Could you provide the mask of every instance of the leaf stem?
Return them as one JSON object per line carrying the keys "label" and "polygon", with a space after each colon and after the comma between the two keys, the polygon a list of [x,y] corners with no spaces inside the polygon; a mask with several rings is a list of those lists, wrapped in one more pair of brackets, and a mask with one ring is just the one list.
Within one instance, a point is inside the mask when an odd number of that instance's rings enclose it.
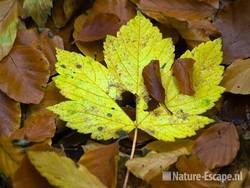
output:
{"label": "leaf stem", "polygon": [[[138,130],[136,127],[135,130],[134,134],[132,147],[130,157],[130,159],[133,159],[136,147],[137,136],[138,134]],[[125,178],[123,186],[123,188],[127,188],[127,185],[129,177],[129,170],[127,169]]]}

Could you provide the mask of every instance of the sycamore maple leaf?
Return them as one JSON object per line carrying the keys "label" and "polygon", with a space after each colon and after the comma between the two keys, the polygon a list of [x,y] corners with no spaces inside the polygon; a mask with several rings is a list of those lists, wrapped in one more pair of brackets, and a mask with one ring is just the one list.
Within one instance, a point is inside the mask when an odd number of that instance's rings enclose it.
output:
{"label": "sycamore maple leaf", "polygon": [[[151,22],[139,13],[134,19],[130,20],[126,26],[122,26],[116,37],[112,36],[107,36],[104,46],[104,52],[107,68],[90,57],[86,57],[76,53],[57,49],[57,57],[58,61],[56,65],[58,76],[54,78],[57,87],[61,89],[61,93],[70,100],[48,108],[60,116],[61,119],[67,122],[67,126],[82,133],[91,133],[92,138],[99,139],[104,139],[117,138],[119,130],[129,132],[136,128],[141,129],[160,140],[169,141],[173,141],[177,138],[183,138],[194,135],[197,130],[214,121],[212,119],[199,115],[214,106],[214,102],[217,101],[224,90],[219,84],[222,78],[223,68],[220,64],[222,62],[221,41],[220,39],[204,43],[195,48],[191,51],[187,51],[181,58],[193,58],[195,61],[193,69],[193,82],[195,94],[192,96],[184,95],[179,92],[177,82],[172,73],[171,67],[174,61],[174,46],[170,38],[163,39],[157,27],[154,27]],[[160,68],[162,82],[166,92],[166,97],[165,104],[172,113],[171,115],[163,104],[152,111],[146,111],[149,97],[143,81],[142,72],[144,67],[152,61],[150,60],[159,60],[161,69]],[[128,91],[136,95],[136,120],[132,121],[128,116],[116,102],[124,91]]]}

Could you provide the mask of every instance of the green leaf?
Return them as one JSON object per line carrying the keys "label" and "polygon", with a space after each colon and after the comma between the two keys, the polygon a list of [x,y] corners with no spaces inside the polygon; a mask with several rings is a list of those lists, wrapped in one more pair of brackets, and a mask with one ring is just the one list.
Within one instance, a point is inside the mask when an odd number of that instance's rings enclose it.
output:
{"label": "green leaf", "polygon": [[39,27],[43,27],[45,24],[49,15],[51,14],[51,9],[53,5],[53,4],[52,0],[24,0],[23,6],[24,10],[27,15],[27,16],[31,16],[34,21],[36,22]]}
{"label": "green leaf", "polygon": [[44,177],[47,179],[50,184],[59,188],[107,188],[106,186],[101,183],[99,179],[90,172],[87,168],[82,165],[81,164],[78,168],[76,165],[72,160],[68,158],[63,156],[59,156],[59,155],[53,152],[38,152],[30,151],[29,153],[28,151],[28,156],[31,162],[39,173]]}
{"label": "green leaf", "polygon": [[16,37],[17,31],[17,27],[19,19],[18,18],[18,10],[17,1],[15,0],[4,0],[0,1],[0,60],[4,58],[10,51],[14,43]]}
{"label": "green leaf", "polygon": [[[194,135],[196,130],[213,121],[209,118],[197,115],[212,107],[224,89],[218,86],[223,70],[220,65],[222,54],[220,50],[221,45],[221,41],[217,40],[203,44],[195,49],[191,52],[186,52],[182,57],[193,57],[196,61],[194,68],[195,95],[192,99],[191,106],[198,99],[202,99],[203,103],[197,103],[196,108],[200,109],[193,113],[191,108],[188,112],[188,106],[174,99],[182,95],[179,93],[176,81],[173,79],[171,67],[174,60],[174,46],[171,39],[162,39],[162,36],[157,27],[153,27],[151,22],[139,13],[134,19],[130,20],[126,26],[122,26],[116,37],[112,36],[108,36],[104,45],[104,52],[107,68],[89,57],[85,57],[79,54],[58,50],[57,56],[58,60],[56,65],[59,76],[54,78],[57,87],[61,89],[61,93],[70,100],[48,108],[61,116],[59,117],[67,122],[67,126],[83,133],[92,133],[92,138],[99,139],[118,138],[118,132],[122,130],[128,132],[136,128],[141,129],[160,140],[169,141],[174,141],[175,138],[183,138]],[[160,70],[163,83],[167,96],[166,105],[174,114],[169,113],[164,105],[162,105],[153,111],[146,111],[149,98],[148,94],[143,82],[142,70],[152,60],[159,60],[161,69]],[[136,120],[133,122],[116,102],[123,91],[129,91],[136,96]],[[203,93],[209,93],[206,98]],[[213,71],[213,78],[209,75]],[[211,55],[201,56],[206,53]],[[202,73],[198,74],[200,70]]]}

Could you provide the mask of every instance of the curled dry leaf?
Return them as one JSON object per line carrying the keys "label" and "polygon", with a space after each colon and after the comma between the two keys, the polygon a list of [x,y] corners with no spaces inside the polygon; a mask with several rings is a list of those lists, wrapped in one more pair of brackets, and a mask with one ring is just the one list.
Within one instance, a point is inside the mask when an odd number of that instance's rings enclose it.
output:
{"label": "curled dry leaf", "polygon": [[56,188],[52,186],[51,186],[45,178],[41,176],[37,170],[35,168],[30,162],[27,156],[25,156],[20,166],[16,172],[12,179],[13,184],[13,188],[52,188]]}
{"label": "curled dry leaf", "polygon": [[24,153],[22,149],[14,146],[11,139],[6,137],[0,137],[0,171],[4,173],[5,175],[10,177],[13,176],[16,171],[19,167],[24,155]]}
{"label": "curled dry leaf", "polygon": [[31,162],[36,169],[41,175],[47,179],[50,184],[60,188],[107,188],[106,186],[101,183],[99,179],[90,172],[87,168],[83,166],[77,167],[75,163],[70,159],[66,157],[62,156],[60,156],[54,152],[37,152],[31,151],[27,154]]}
{"label": "curled dry leaf", "polygon": [[51,9],[53,5],[52,0],[24,0],[23,3],[23,8],[27,16],[31,16],[34,21],[36,22],[39,27],[43,27],[45,24],[49,15],[51,14]]}
{"label": "curled dry leaf", "polygon": [[179,148],[179,149],[169,152],[158,153],[152,152],[149,153],[144,157],[137,158],[131,159],[126,162],[126,166],[129,170],[132,173],[137,177],[142,179],[148,182],[157,176],[163,172],[161,171],[167,170],[169,167],[171,165],[177,161],[178,157],[182,155],[189,154],[188,150],[185,148]]}
{"label": "curled dry leaf", "polygon": [[193,65],[195,62],[193,59],[189,58],[180,58],[175,61],[173,65],[173,72],[178,83],[180,93],[187,95],[194,95],[193,82]]}
{"label": "curled dry leaf", "polygon": [[250,26],[249,28],[250,22],[250,18],[249,14],[250,10],[250,5],[248,0],[238,0],[240,1],[235,1],[229,4],[222,9],[218,14],[218,16],[214,23],[217,28],[218,28],[222,35],[223,40],[224,64],[231,64],[234,60],[248,58],[250,53]]}
{"label": "curled dry leaf", "polygon": [[33,28],[34,29],[25,29],[19,30],[19,31],[17,35],[16,43],[20,45],[24,45],[33,47],[39,50],[44,54],[48,61],[50,65],[50,74],[53,75],[56,73],[55,69],[56,55],[56,48],[60,48],[63,49],[64,47],[63,40],[58,36],[57,35],[55,37],[49,29],[43,29],[39,31],[37,29]]}
{"label": "curled dry leaf", "polygon": [[0,2],[0,60],[2,59],[8,54],[12,47],[14,43],[16,37],[18,21],[18,1],[14,0],[3,0],[1,1]]}
{"label": "curled dry leaf", "polygon": [[179,169],[177,170],[183,173],[185,172],[189,174],[202,174],[205,172],[206,168],[206,167],[203,161],[198,158],[197,156],[193,155],[189,156],[181,156],[178,160],[176,164],[176,168]]}
{"label": "curled dry leaf", "polygon": [[37,104],[41,101],[44,95],[44,91],[43,87],[47,84],[49,77],[49,64],[45,56],[38,50],[34,48],[26,46],[16,45],[18,46],[14,46],[9,55],[2,60],[0,64],[0,89],[5,93],[11,98],[19,102],[26,103],[33,103]]}
{"label": "curled dry leaf", "polygon": [[224,74],[224,76],[221,85],[226,88],[226,91],[237,94],[246,94],[244,95],[250,94],[250,59],[245,59],[247,60],[237,60],[232,63],[226,70]]}
{"label": "curled dry leaf", "polygon": [[46,110],[42,110],[35,113],[34,113],[26,119],[24,123],[24,127],[15,131],[13,135],[12,136],[13,139],[23,140],[27,140],[31,142],[41,142],[45,140],[54,136],[56,128],[56,124],[55,119],[56,121],[56,115],[53,113]]}
{"label": "curled dry leaf", "polygon": [[166,24],[177,29],[180,34],[186,41],[190,47],[194,47],[200,43],[209,40],[209,35],[216,33],[215,27],[211,24],[209,20],[215,13],[216,9],[208,4],[201,1],[191,0],[167,0],[169,1],[161,0],[157,0],[153,1],[149,0],[142,0],[137,3],[139,9],[147,15],[155,19],[161,23]]}
{"label": "curled dry leaf", "polygon": [[81,164],[85,166],[90,172],[100,179],[100,181],[108,187],[110,188],[114,188],[116,187],[117,179],[117,168],[119,149],[119,145],[117,142],[106,146],[102,146],[86,152],[81,158],[78,163]]}
{"label": "curled dry leaf", "polygon": [[10,136],[13,132],[19,128],[20,124],[21,112],[20,108],[20,104],[11,99],[6,95],[2,92],[0,90],[0,136]]}
{"label": "curled dry leaf", "polygon": [[165,90],[162,85],[161,77],[160,72],[160,65],[158,60],[152,60],[149,64],[144,67],[143,69],[142,76],[143,74],[144,83],[148,92],[150,96],[156,100],[157,102],[164,103],[165,99]]}
{"label": "curled dry leaf", "polygon": [[193,148],[193,153],[197,155],[200,159],[204,161],[208,169],[213,169],[217,167],[222,167],[227,165],[231,163],[236,156],[240,146],[238,133],[233,123],[223,122],[221,123],[217,123],[207,129],[196,139],[195,144]]}

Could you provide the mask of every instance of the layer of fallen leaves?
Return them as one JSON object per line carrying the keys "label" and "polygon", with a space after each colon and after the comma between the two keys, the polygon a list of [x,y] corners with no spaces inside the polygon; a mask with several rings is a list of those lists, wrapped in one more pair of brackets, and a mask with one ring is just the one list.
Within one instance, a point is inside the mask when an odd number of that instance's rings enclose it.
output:
{"label": "layer of fallen leaves", "polygon": [[[5,183],[11,184],[13,188],[87,188],[92,187],[99,188],[103,187],[114,188],[121,185],[125,175],[125,163],[121,167],[122,157],[126,159],[126,166],[134,176],[130,180],[131,187],[176,188],[186,187],[191,188],[221,187],[234,188],[248,188],[250,184],[250,172],[239,165],[238,170],[243,171],[243,180],[224,184],[220,182],[192,181],[184,182],[162,181],[162,171],[177,171],[183,173],[218,173],[226,168],[230,168],[237,156],[240,146],[240,139],[248,143],[250,139],[249,126],[250,62],[248,58],[250,57],[250,5],[248,0],[153,0],[55,0],[0,0],[0,175],[0,188]],[[229,121],[213,124],[201,131],[197,137],[171,142],[155,141],[145,132],[139,132],[135,158],[127,161],[131,148],[131,138],[119,131],[120,139],[117,141],[111,140],[107,142],[90,144],[88,135],[76,133],[64,126],[65,123],[58,119],[57,115],[47,110],[47,107],[57,104],[65,100],[51,79],[57,74],[55,67],[56,59],[56,48],[79,52],[92,57],[104,64],[103,43],[107,35],[116,36],[116,32],[131,19],[135,16],[137,11],[141,12],[153,21],[165,38],[172,37],[176,48],[176,54],[181,54],[185,51],[211,39],[221,37],[223,42],[224,64],[229,65],[226,69],[221,85],[232,94],[226,94],[213,110],[208,112],[208,116],[218,120]],[[148,110],[154,109],[162,103],[166,97],[159,74],[161,68],[156,60],[144,69],[144,81],[151,98]],[[181,93],[192,96],[194,92],[192,69],[194,60],[185,58],[178,58],[172,68]],[[124,94],[122,100],[118,102],[131,119],[135,119],[135,97],[131,94]],[[2,174],[9,178],[3,182]]]}

